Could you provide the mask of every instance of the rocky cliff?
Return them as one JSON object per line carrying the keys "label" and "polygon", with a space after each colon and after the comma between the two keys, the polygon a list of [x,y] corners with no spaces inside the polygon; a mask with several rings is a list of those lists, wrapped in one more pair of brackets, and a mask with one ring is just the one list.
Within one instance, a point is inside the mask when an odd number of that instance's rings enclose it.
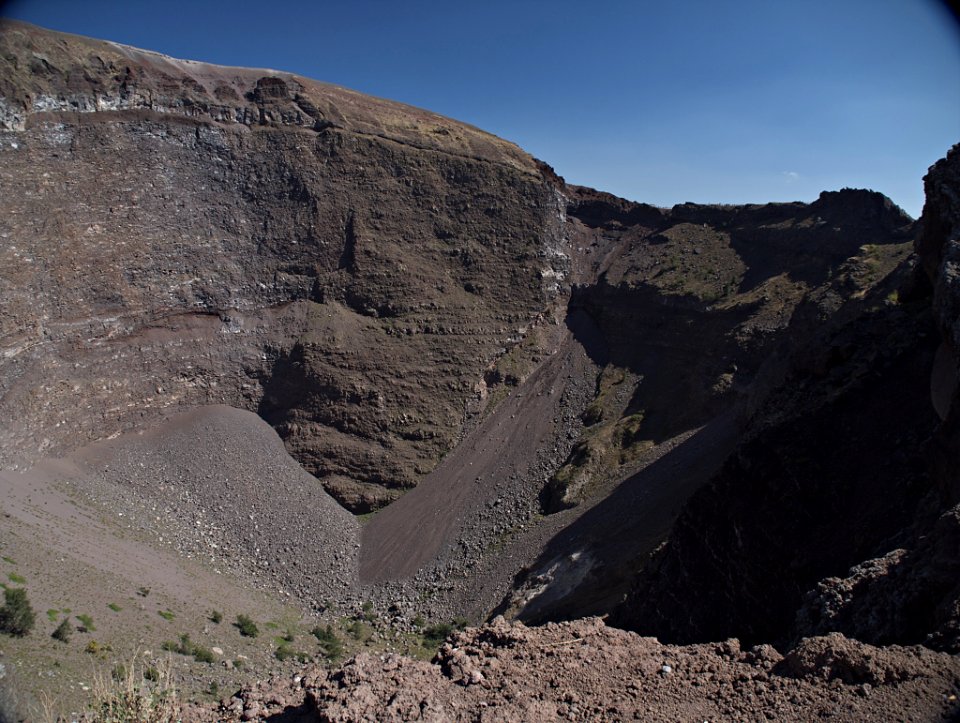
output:
{"label": "rocky cliff", "polygon": [[[911,261],[868,295],[848,300],[828,317],[820,313],[821,328],[790,350],[786,382],[755,410],[741,442],[714,479],[691,499],[671,532],[669,541],[646,565],[630,597],[614,617],[620,624],[676,641],[702,640],[734,635],[751,640],[789,640],[797,636],[839,631],[876,643],[924,643],[955,652],[958,614],[956,510],[957,448],[956,421],[956,301],[950,252],[957,233],[958,151],[956,147],[926,177],[927,200],[917,241],[918,265]],[[698,604],[707,595],[711,605]]]}
{"label": "rocky cliff", "polygon": [[[434,114],[278,71],[218,67],[4,21],[0,28],[0,470],[18,485],[8,527],[33,540],[47,499],[57,499],[57,520],[73,519],[65,494],[101,524],[79,527],[30,558],[73,568],[75,547],[96,570],[99,535],[111,535],[114,589],[132,595],[140,552],[161,545],[170,560],[195,558],[238,589],[276,590],[316,622],[374,625],[379,643],[391,645],[423,627],[421,617],[485,619],[494,610],[532,623],[611,613],[610,622],[675,643],[739,639],[797,648],[784,659],[767,645],[743,654],[735,640],[721,650],[733,674],[760,676],[763,687],[718,708],[706,700],[686,712],[739,715],[769,682],[813,698],[817,689],[783,681],[836,667],[844,685],[891,683],[870,667],[887,655],[835,637],[796,641],[839,631],[874,644],[923,644],[956,653],[960,411],[957,380],[960,153],[956,148],[927,177],[927,206],[919,226],[882,194],[852,189],[824,192],[815,202],[657,208],[570,184],[507,141]],[[475,694],[499,662],[474,670],[449,646],[434,665],[357,660],[337,674],[318,673],[305,704],[350,707],[351,686],[370,678],[385,690],[405,690],[394,669],[435,682],[440,699],[481,706],[448,690],[451,675]],[[507,646],[545,658],[590,634],[606,639],[576,664],[617,659],[624,648],[694,660],[693,688],[720,650],[668,648],[590,623],[573,623]],[[673,697],[669,674],[645,661],[651,680],[621,690],[624,712],[640,688]],[[584,711],[566,694],[531,708],[528,691],[513,712]],[[483,658],[505,622],[458,639]],[[30,590],[60,606],[58,581],[38,574]],[[234,634],[200,622],[195,634],[213,645]],[[341,506],[291,462],[263,419],[280,435],[284,446]],[[146,630],[133,602],[129,629]],[[376,514],[362,524],[344,510]],[[205,613],[177,609],[185,622]]]}
{"label": "rocky cliff", "polygon": [[560,228],[562,211],[553,178],[514,145],[434,114],[279,72],[215,67],[5,21],[0,34],[0,194],[3,198],[0,402],[2,460],[21,463],[157,420],[170,409],[215,402],[256,410],[279,430],[289,449],[344,504],[357,512],[379,507],[416,483],[457,440],[486,369],[548,315],[569,267]]}

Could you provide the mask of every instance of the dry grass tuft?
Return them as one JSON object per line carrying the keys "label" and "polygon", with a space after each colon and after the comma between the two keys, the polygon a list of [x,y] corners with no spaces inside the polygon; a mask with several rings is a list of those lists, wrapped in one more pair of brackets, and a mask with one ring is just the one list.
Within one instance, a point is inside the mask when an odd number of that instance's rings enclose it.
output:
{"label": "dry grass tuft", "polygon": [[98,674],[94,682],[94,708],[91,720],[100,723],[168,723],[179,719],[176,690],[171,677],[171,665],[169,660],[155,667],[138,663],[136,654],[130,664],[123,669],[120,675],[102,672]]}

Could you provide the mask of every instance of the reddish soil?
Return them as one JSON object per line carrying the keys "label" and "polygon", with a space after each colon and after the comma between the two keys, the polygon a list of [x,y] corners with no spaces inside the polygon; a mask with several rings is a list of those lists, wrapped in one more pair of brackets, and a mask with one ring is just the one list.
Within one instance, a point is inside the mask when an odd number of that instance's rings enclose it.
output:
{"label": "reddish soil", "polygon": [[232,698],[224,699],[219,710],[192,710],[192,720],[377,721],[631,720],[662,721],[762,720],[915,721],[950,720],[959,713],[960,659],[923,648],[875,648],[837,635],[808,639],[784,657],[768,644],[743,651],[737,640],[682,647],[662,645],[654,639],[607,627],[597,618],[531,628],[497,619],[491,625],[454,635],[430,664],[395,655],[379,656],[361,654],[334,672],[314,668],[292,678],[250,686]]}

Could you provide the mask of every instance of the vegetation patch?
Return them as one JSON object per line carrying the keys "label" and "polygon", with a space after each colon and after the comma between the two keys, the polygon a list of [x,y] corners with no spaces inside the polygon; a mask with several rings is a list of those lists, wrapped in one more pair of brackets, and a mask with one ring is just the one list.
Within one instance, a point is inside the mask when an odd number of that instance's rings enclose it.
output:
{"label": "vegetation patch", "polygon": [[436,648],[454,632],[465,628],[467,624],[466,620],[462,618],[457,618],[449,622],[432,625],[425,628],[422,633],[422,637],[424,645],[432,648]]}
{"label": "vegetation patch", "polygon": [[150,723],[165,723],[177,719],[178,709],[175,690],[168,670],[153,668],[141,669],[133,663],[128,666],[115,666],[109,679],[98,678],[94,687],[94,720],[116,723],[127,722]]}
{"label": "vegetation patch", "polygon": [[595,398],[580,416],[586,428],[565,461],[542,490],[540,498],[542,512],[549,514],[575,506],[592,495],[606,482],[622,473],[621,468],[636,461],[654,446],[652,440],[646,439],[645,412],[641,409],[625,409],[630,386],[625,384],[631,377],[626,369],[608,364],[597,377]]}
{"label": "vegetation patch", "polygon": [[0,610],[0,632],[19,637],[27,636],[33,628],[35,623],[35,614],[29,602],[25,588],[13,588],[4,590],[4,605]]}
{"label": "vegetation patch", "polygon": [[112,647],[108,644],[102,644],[95,640],[90,640],[84,648],[85,653],[93,655],[101,655],[112,651]]}
{"label": "vegetation patch", "polygon": [[259,629],[253,620],[245,614],[239,614],[234,624],[237,628],[242,636],[254,638],[259,635]]}
{"label": "vegetation patch", "polygon": [[324,627],[317,626],[311,632],[318,641],[323,656],[330,662],[335,662],[341,658],[344,652],[343,643],[333,630],[332,626],[328,624]]}
{"label": "vegetation patch", "polygon": [[172,621],[175,617],[175,615],[172,611],[168,610],[159,610],[158,615],[168,621]]}
{"label": "vegetation patch", "polygon": [[274,655],[277,660],[284,661],[294,659],[301,663],[305,663],[310,662],[311,658],[309,655],[301,651],[295,651],[288,641],[283,641],[275,650]]}
{"label": "vegetation patch", "polygon": [[346,630],[351,637],[358,642],[365,643],[371,639],[373,634],[373,629],[369,624],[361,620],[354,620],[347,625]]}
{"label": "vegetation patch", "polygon": [[86,614],[79,614],[75,616],[78,621],[80,621],[82,627],[80,629],[81,632],[94,632],[96,629],[91,616]]}
{"label": "vegetation patch", "polygon": [[61,642],[68,643],[74,629],[68,618],[64,618],[50,636]]}
{"label": "vegetation patch", "polygon": [[186,656],[191,656],[198,662],[206,663],[210,664],[216,661],[215,655],[211,650],[196,643],[191,640],[189,634],[184,633],[179,636],[179,642],[166,641],[161,644],[161,648],[165,651],[172,652]]}

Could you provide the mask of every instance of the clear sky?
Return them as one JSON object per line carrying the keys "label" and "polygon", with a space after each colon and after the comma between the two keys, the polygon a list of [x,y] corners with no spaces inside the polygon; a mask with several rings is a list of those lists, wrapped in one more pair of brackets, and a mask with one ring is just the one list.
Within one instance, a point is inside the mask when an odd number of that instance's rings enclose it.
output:
{"label": "clear sky", "polygon": [[229,0],[0,0],[0,14],[59,30],[113,40],[184,58],[285,70],[423,107],[473,124],[515,142],[551,165],[568,180],[665,207],[683,201],[732,203],[814,199],[824,188],[865,187],[884,192],[915,217],[922,208],[922,175],[960,139],[960,25],[937,0],[593,0],[446,2],[431,0],[315,0],[307,2]]}

